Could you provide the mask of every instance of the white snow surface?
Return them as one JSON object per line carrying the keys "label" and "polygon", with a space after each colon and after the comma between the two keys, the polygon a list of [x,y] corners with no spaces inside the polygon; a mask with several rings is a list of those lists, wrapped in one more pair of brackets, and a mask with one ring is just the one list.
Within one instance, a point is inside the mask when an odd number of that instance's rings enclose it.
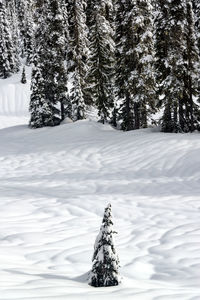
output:
{"label": "white snow surface", "polygon": [[[109,126],[86,120],[73,123],[64,124],[57,127],[32,130],[27,127],[28,87],[20,86],[15,76],[6,81],[0,81],[0,238],[0,300],[42,300],[93,299],[174,300],[200,300],[200,137],[199,133],[189,134],[165,134],[152,129],[140,130],[126,133],[114,130]],[[118,233],[115,238],[117,251],[120,259],[122,282],[118,287],[94,288],[87,284],[88,273],[92,265],[93,246],[101,224],[105,206],[112,203],[114,228]],[[13,100],[20,104],[15,106]]]}

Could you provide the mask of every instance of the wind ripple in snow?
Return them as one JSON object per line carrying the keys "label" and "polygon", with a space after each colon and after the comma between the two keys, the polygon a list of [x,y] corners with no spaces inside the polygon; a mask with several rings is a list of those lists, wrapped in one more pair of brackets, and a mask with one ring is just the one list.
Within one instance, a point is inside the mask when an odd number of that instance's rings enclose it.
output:
{"label": "wind ripple in snow", "polygon": [[[151,300],[196,300],[200,298],[199,278],[200,260],[200,187],[199,183],[200,175],[200,145],[199,134],[186,134],[182,135],[157,133],[147,130],[125,133],[116,131],[107,126],[87,121],[82,121],[53,128],[33,130],[20,126],[0,130],[0,174],[1,178],[0,191],[1,198],[0,205],[0,300],[63,299],[104,299],[121,298]],[[117,287],[96,289],[86,285],[87,273],[90,269],[94,241],[99,229],[104,208],[110,201],[113,205],[115,227],[119,233],[115,240],[121,262],[122,284]]]}

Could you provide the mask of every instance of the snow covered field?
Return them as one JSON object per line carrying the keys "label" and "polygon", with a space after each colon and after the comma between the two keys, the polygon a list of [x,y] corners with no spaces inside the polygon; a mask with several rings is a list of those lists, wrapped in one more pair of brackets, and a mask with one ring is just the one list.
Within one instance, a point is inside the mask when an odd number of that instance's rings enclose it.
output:
{"label": "snow covered field", "polygon": [[[199,133],[189,134],[164,134],[151,129],[125,133],[117,131],[108,126],[89,121],[84,121],[62,125],[58,127],[33,130],[27,129],[27,86],[20,95],[21,85],[18,92],[19,98],[7,96],[8,90],[0,81],[0,179],[0,300],[17,300],[116,299],[151,300],[200,300],[200,137]],[[87,285],[87,273],[92,265],[93,244],[100,227],[104,209],[108,202],[112,203],[115,227],[118,232],[116,239],[116,246],[121,263],[122,284],[118,287],[104,288],[94,288]],[[10,97],[16,100],[15,106],[8,103]],[[14,92],[11,84],[10,91]]]}

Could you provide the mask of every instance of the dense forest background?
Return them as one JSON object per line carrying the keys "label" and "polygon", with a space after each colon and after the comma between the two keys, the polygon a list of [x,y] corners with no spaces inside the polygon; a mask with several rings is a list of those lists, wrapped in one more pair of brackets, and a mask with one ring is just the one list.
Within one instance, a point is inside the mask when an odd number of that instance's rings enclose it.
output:
{"label": "dense forest background", "polygon": [[[200,128],[200,4],[198,0],[85,0],[0,0],[0,78],[7,78],[13,74],[19,72],[21,64],[33,66],[31,84],[30,113],[30,128],[36,128],[58,125],[67,117],[74,121],[86,118],[88,109],[96,108],[100,122],[109,122],[115,127],[127,131],[146,127],[152,124],[159,124],[162,132],[192,132]],[[22,83],[26,83],[25,68],[22,75]]]}

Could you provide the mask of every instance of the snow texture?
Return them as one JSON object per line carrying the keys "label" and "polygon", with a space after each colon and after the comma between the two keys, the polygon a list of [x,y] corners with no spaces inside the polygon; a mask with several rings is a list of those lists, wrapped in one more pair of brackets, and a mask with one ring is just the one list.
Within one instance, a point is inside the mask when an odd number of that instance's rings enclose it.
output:
{"label": "snow texture", "polygon": [[[164,134],[152,129],[146,129],[124,133],[113,129],[109,126],[91,121],[81,121],[61,125],[57,127],[32,130],[27,127],[28,85],[20,84],[20,74],[0,82],[0,174],[1,178],[0,193],[0,300],[33,300],[100,299],[167,300],[200,300],[199,276],[200,264],[200,142],[199,133],[187,134]],[[91,268],[91,262],[93,251],[93,243],[98,232],[103,210],[109,201],[112,205],[117,234],[116,245],[120,259],[122,282],[118,287],[94,288],[87,284],[88,272]]]}

